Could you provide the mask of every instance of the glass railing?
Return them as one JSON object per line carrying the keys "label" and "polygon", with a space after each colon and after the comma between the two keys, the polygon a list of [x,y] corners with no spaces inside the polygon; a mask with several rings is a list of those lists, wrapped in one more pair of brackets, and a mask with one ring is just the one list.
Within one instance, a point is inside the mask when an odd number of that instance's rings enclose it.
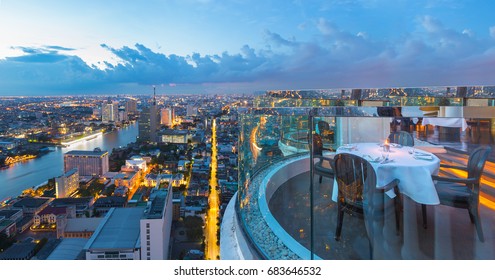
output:
{"label": "glass railing", "polygon": [[[369,257],[367,243],[363,241],[367,231],[361,225],[346,216],[343,235],[352,236],[339,242],[334,240],[336,203],[333,191],[334,183],[326,178],[320,185],[318,176],[314,176],[314,165],[309,163],[314,160],[312,135],[318,134],[323,139],[324,155],[333,156],[340,146],[352,143],[383,143],[392,131],[408,131],[415,139],[415,147],[436,153],[441,150],[440,159],[466,163],[468,153],[480,145],[493,146],[495,128],[493,100],[489,92],[481,98],[453,97],[391,96],[358,100],[346,99],[345,93],[337,91],[339,99],[323,98],[316,96],[304,96],[300,93],[282,92],[259,97],[255,102],[256,108],[239,108],[240,124],[239,147],[239,172],[237,212],[241,226],[250,243],[263,259],[365,259]],[[381,238],[388,237],[388,241],[375,239],[374,250],[381,250],[381,258],[394,259],[439,258],[440,253],[421,244],[423,237],[443,231],[422,229],[403,224],[403,232],[397,236],[389,232],[382,232]],[[495,203],[495,185],[486,184],[484,194],[485,204],[480,207],[486,208]],[[472,246],[476,241],[476,232],[471,229],[469,236],[475,241],[453,248],[447,246],[446,251]],[[488,221],[495,220],[490,209],[484,209],[482,216]],[[459,119],[458,127],[442,127],[442,121],[449,123]],[[485,232],[492,240],[495,233],[487,226]],[[490,258],[488,254],[472,255],[472,258]],[[416,243],[404,242],[413,235]],[[326,122],[325,129],[320,129],[318,122]],[[431,223],[439,227],[443,222],[437,220]],[[434,219],[438,219],[440,210],[435,210]],[[466,212],[467,219],[466,227],[471,226]],[[459,154],[450,154],[450,151],[459,151]],[[488,160],[494,160],[493,151]],[[417,212],[407,208],[408,213]],[[493,166],[488,164],[489,173]],[[457,255],[446,257],[456,259]],[[413,203],[407,207],[415,207]]]}

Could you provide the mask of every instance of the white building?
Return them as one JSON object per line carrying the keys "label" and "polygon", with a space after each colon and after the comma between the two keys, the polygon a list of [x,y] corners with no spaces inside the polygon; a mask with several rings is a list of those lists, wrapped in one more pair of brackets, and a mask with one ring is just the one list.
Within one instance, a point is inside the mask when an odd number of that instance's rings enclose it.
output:
{"label": "white building", "polygon": [[133,171],[137,172],[142,170],[144,173],[147,169],[147,164],[146,160],[141,157],[137,156],[133,156],[133,157],[125,162],[125,166],[121,168],[123,172],[124,171]]}
{"label": "white building", "polygon": [[165,130],[161,132],[160,133],[160,141],[163,143],[184,144],[188,144],[188,140],[192,140],[192,136],[188,130]]}
{"label": "white building", "polygon": [[102,109],[101,107],[102,112],[101,115],[102,119],[102,123],[115,123],[119,122],[118,102],[114,101],[109,101],[102,104]]}
{"label": "white building", "polygon": [[74,168],[60,176],[55,178],[55,182],[56,196],[58,198],[63,198],[67,197],[79,188],[79,173],[77,168]]}
{"label": "white building", "polygon": [[173,218],[172,187],[170,186],[166,189],[155,189],[151,194],[144,216],[140,221],[141,241],[141,259],[146,260],[161,260],[168,259],[171,228],[172,218]]}

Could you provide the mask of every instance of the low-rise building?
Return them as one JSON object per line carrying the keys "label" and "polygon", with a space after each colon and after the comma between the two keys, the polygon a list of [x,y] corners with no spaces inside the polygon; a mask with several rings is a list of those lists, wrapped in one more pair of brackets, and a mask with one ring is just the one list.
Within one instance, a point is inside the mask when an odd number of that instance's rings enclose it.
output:
{"label": "low-rise building", "polygon": [[125,164],[126,165],[121,168],[121,171],[125,171],[130,172],[128,171],[140,172],[138,171],[146,172],[147,168],[147,162],[142,157],[138,156],[134,156],[130,159],[126,160]]}
{"label": "low-rise building", "polygon": [[34,225],[37,226],[42,224],[46,224],[50,225],[58,223],[57,222],[57,218],[62,215],[68,218],[73,218],[76,216],[75,207],[56,207],[48,206],[38,213],[34,215]]}
{"label": "low-rise building", "polygon": [[101,197],[96,200],[93,206],[94,212],[96,212],[101,215],[105,214],[112,208],[121,208],[126,207],[127,203],[127,198],[125,197],[111,196],[107,197]]}
{"label": "low-rise building", "polygon": [[138,172],[119,172],[118,174],[114,176],[114,183],[116,187],[125,187],[129,189],[133,189],[137,187],[138,187],[139,182],[138,177]]}
{"label": "low-rise building", "polygon": [[89,213],[90,208],[91,208],[94,203],[95,202],[94,197],[90,196],[88,197],[81,197],[77,198],[73,197],[65,198],[57,198],[53,200],[50,202],[50,206],[57,207],[69,207],[71,206],[75,207],[76,211],[76,217],[80,217],[84,216]]}
{"label": "low-rise building", "polygon": [[16,222],[12,220],[3,218],[0,218],[0,234],[5,234],[8,238],[13,236],[16,235],[17,231]]}
{"label": "low-rise building", "polygon": [[104,218],[75,218],[67,219],[64,221],[65,225],[57,225],[57,238],[84,238],[89,239],[98,227]]}
{"label": "low-rise building", "polygon": [[51,200],[52,199],[44,198],[37,198],[25,197],[13,204],[12,207],[13,210],[22,210],[24,215],[33,215],[39,212],[49,205],[48,204]]}
{"label": "low-rise building", "polygon": [[32,258],[34,256],[35,252],[36,244],[31,242],[22,242],[18,243],[15,243],[4,251],[5,252],[0,253],[0,260],[28,260]]}

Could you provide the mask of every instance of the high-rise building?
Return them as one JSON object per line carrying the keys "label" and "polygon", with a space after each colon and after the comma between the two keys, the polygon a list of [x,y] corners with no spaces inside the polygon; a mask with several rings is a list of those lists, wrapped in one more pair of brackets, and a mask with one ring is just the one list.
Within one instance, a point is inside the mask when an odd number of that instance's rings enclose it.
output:
{"label": "high-rise building", "polygon": [[93,151],[77,150],[70,151],[64,154],[64,172],[67,172],[72,169],[77,168],[79,172],[79,176],[101,176],[109,171],[109,156],[107,151],[102,151],[97,148]]}
{"label": "high-rise building", "polygon": [[118,102],[114,101],[107,101],[102,104],[102,114],[101,112],[102,119],[102,123],[118,123],[119,121]]}
{"label": "high-rise building", "polygon": [[172,126],[174,117],[174,112],[173,108],[164,108],[162,109],[161,110],[161,124],[164,125],[168,126]]}
{"label": "high-rise building", "polygon": [[171,228],[173,210],[172,199],[172,188],[171,183],[167,189],[156,189],[150,194],[150,198],[146,209],[143,216],[140,221],[141,260],[159,260],[168,259]]}
{"label": "high-rise building", "polygon": [[123,122],[128,121],[128,114],[124,107],[120,107],[118,110],[118,118],[119,122]]}
{"label": "high-rise building", "polygon": [[125,111],[129,114],[134,114],[138,112],[137,109],[137,100],[133,98],[130,98],[126,101],[125,106]]}
{"label": "high-rise building", "polygon": [[74,168],[60,176],[55,178],[55,182],[56,196],[58,198],[63,198],[67,197],[72,193],[78,189],[79,185],[79,173],[77,168]]}
{"label": "high-rise building", "polygon": [[139,125],[139,129],[138,140],[142,142],[157,142],[157,135],[159,120],[159,113],[156,102],[155,91],[152,102],[149,106],[143,108],[140,114],[138,123]]}

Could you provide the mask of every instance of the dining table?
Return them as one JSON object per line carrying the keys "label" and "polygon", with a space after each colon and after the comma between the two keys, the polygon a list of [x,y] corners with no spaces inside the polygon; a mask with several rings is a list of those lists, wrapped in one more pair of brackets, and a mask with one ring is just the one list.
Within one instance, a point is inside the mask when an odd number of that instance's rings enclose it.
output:
{"label": "dining table", "polygon": [[[412,147],[407,147],[392,143],[389,146],[388,153],[384,147],[384,143],[353,143],[340,146],[336,151],[336,154],[344,153],[348,153],[360,156],[367,160],[373,166],[377,179],[377,188],[384,186],[394,179],[399,179],[399,189],[402,194],[407,196],[416,202],[421,204],[432,205],[438,205],[440,201],[433,181],[431,175],[437,175],[440,167],[440,159],[434,154]],[[338,186],[336,180],[334,180],[332,195],[332,200],[337,201],[338,191]],[[393,197],[393,192],[389,192],[389,196]]]}
{"label": "dining table", "polygon": [[465,118],[429,118],[425,117],[422,121],[422,125],[430,125],[443,127],[460,128],[464,131],[469,127]]}

